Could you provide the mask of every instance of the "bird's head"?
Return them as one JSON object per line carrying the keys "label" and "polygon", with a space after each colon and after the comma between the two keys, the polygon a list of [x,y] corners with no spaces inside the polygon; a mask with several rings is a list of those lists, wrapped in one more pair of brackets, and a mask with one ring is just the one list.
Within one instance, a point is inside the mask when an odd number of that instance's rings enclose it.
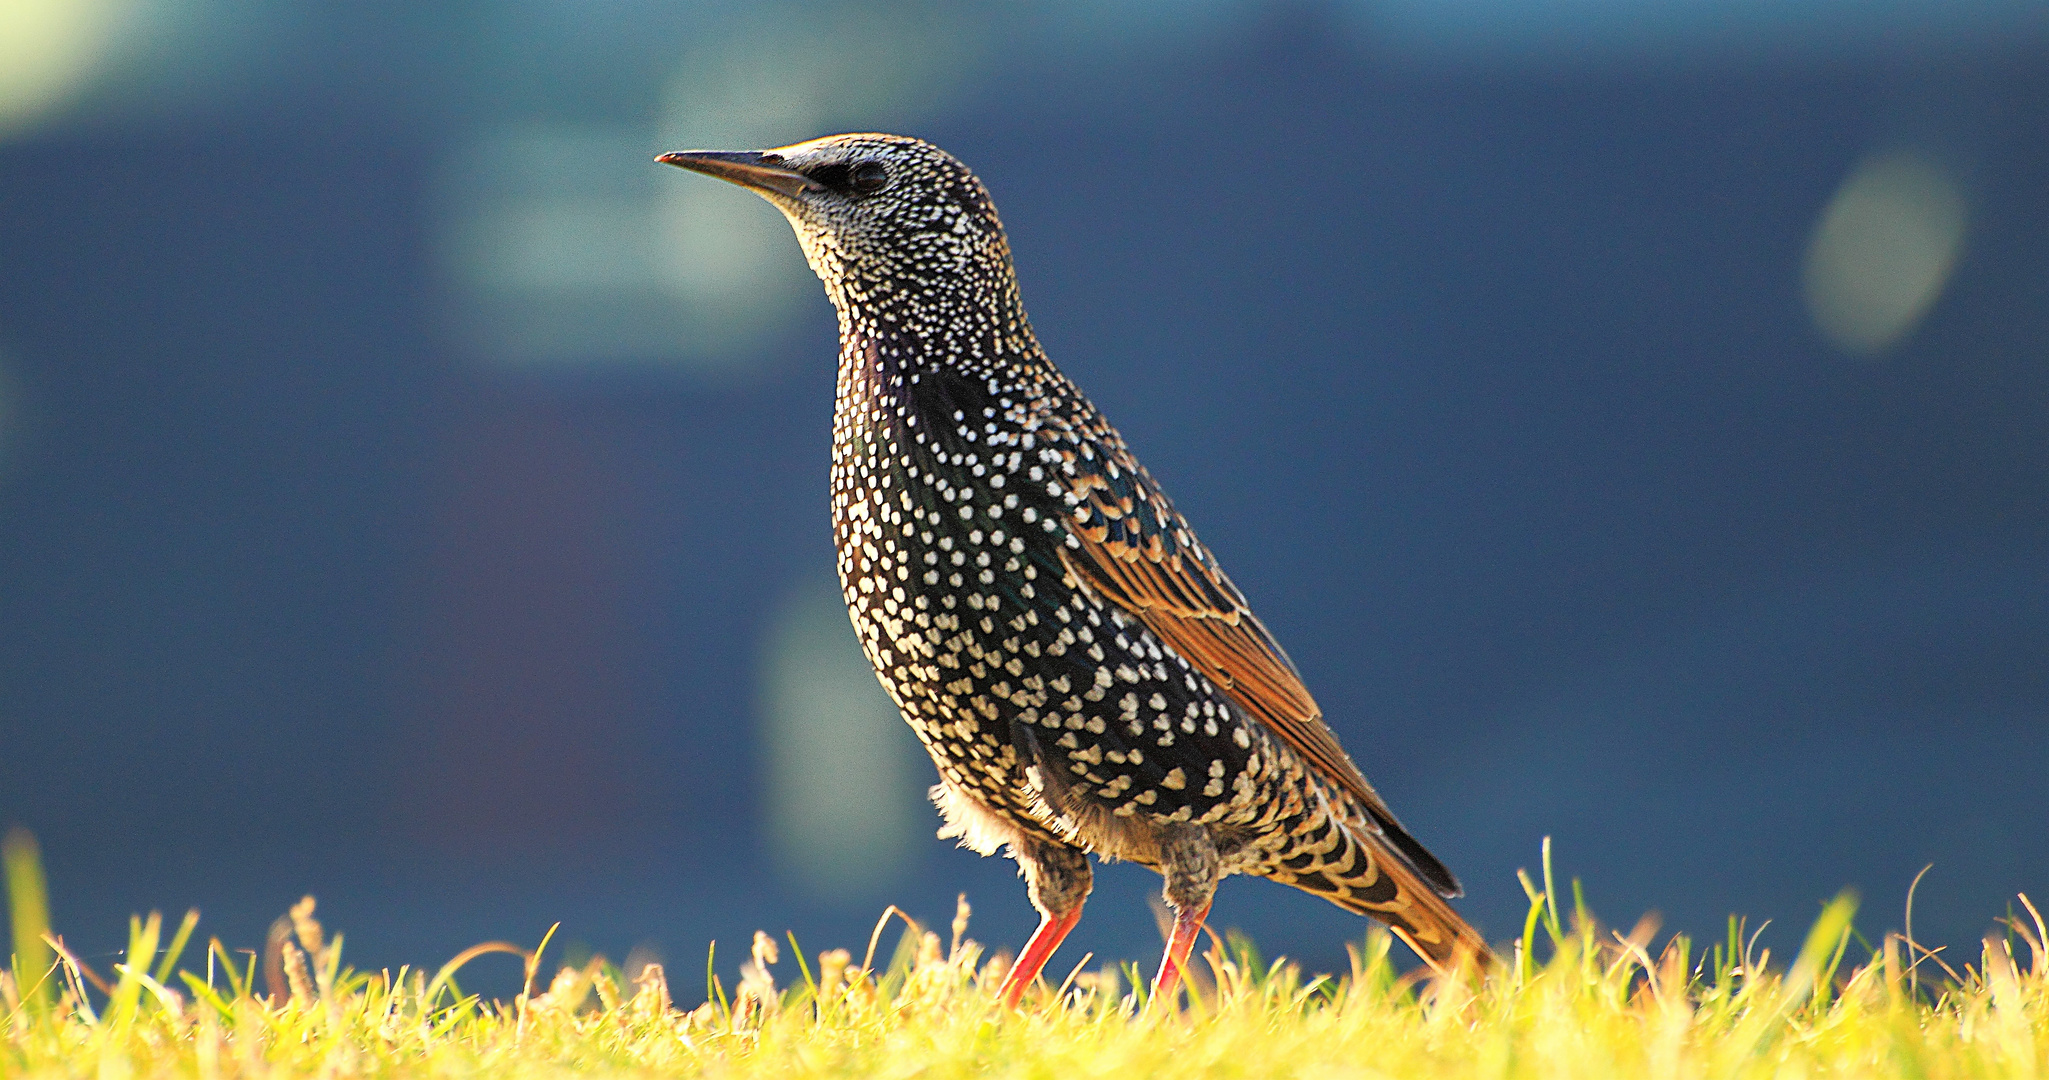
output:
{"label": "bird's head", "polygon": [[810,264],[837,304],[859,303],[877,288],[947,289],[956,284],[1009,282],[1009,252],[991,200],[977,177],[953,156],[925,141],[905,136],[866,133],[837,135],[764,151],[685,151],[660,155],[658,161],[733,182],[763,196],[789,218]]}

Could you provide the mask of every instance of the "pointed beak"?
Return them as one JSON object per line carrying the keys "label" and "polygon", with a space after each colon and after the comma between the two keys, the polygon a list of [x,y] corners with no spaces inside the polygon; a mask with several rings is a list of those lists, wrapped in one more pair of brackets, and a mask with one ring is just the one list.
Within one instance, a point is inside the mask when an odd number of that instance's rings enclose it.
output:
{"label": "pointed beak", "polygon": [[783,167],[783,157],[771,152],[682,151],[660,155],[655,161],[717,177],[764,194],[772,193],[794,198],[806,190],[822,190],[821,186],[799,172]]}

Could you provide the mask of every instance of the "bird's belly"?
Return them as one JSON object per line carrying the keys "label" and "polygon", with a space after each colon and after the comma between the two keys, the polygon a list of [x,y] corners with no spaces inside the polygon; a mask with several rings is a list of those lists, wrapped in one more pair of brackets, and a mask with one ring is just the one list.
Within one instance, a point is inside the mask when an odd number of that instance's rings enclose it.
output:
{"label": "bird's belly", "polygon": [[1024,710],[1045,707],[1050,693],[1044,678],[1026,666],[1059,647],[1056,634],[1046,633],[1014,605],[1005,612],[1000,596],[950,590],[859,572],[843,576],[844,590],[857,635],[879,679],[932,758],[944,782],[996,814],[1043,833],[1046,824],[1013,738],[1012,721]]}
{"label": "bird's belly", "polygon": [[1030,602],[1000,588],[953,585],[947,574],[929,586],[916,571],[924,555],[916,544],[882,547],[871,542],[841,544],[842,581],[854,626],[881,681],[928,750],[947,788],[1020,828],[1111,856],[1152,865],[1162,829],[1190,822],[1211,827],[1225,842],[1226,872],[1252,870],[1270,860],[1273,834],[1308,815],[1313,798],[1301,760],[1130,616],[1064,584],[1041,577]]}

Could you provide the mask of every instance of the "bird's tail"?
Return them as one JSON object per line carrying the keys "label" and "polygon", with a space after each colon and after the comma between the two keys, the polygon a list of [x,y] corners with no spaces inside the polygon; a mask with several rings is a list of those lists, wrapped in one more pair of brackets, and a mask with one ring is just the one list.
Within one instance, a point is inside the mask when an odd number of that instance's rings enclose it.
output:
{"label": "bird's tail", "polygon": [[1269,875],[1322,897],[1343,908],[1382,921],[1439,974],[1482,971],[1496,961],[1484,938],[1451,907],[1447,900],[1383,836],[1364,821],[1342,822],[1331,820],[1324,841],[1332,848],[1300,872],[1284,865]]}
{"label": "bird's tail", "polygon": [[[1349,909],[1383,921],[1439,974],[1450,974],[1457,971],[1482,971],[1495,963],[1495,958],[1481,934],[1453,910],[1447,901],[1425,886],[1418,887],[1412,882],[1404,882],[1400,889],[1402,907],[1360,905]],[[1399,875],[1406,871],[1406,867],[1390,870],[1390,874]]]}

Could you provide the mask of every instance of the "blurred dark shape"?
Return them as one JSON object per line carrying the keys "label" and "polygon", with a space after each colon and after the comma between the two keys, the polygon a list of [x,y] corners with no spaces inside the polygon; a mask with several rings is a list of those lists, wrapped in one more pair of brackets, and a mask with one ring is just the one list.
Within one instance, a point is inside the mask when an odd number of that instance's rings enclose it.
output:
{"label": "blurred dark shape", "polygon": [[636,670],[647,667],[631,622],[636,584],[650,569],[632,560],[648,543],[626,532],[631,493],[591,432],[580,429],[547,402],[484,388],[456,404],[428,490],[436,508],[420,605],[425,621],[409,654],[419,682],[406,696],[401,753],[407,785],[407,815],[420,840],[457,856],[480,851],[562,854],[610,834],[626,807],[615,775],[625,728],[638,704],[629,691]]}

